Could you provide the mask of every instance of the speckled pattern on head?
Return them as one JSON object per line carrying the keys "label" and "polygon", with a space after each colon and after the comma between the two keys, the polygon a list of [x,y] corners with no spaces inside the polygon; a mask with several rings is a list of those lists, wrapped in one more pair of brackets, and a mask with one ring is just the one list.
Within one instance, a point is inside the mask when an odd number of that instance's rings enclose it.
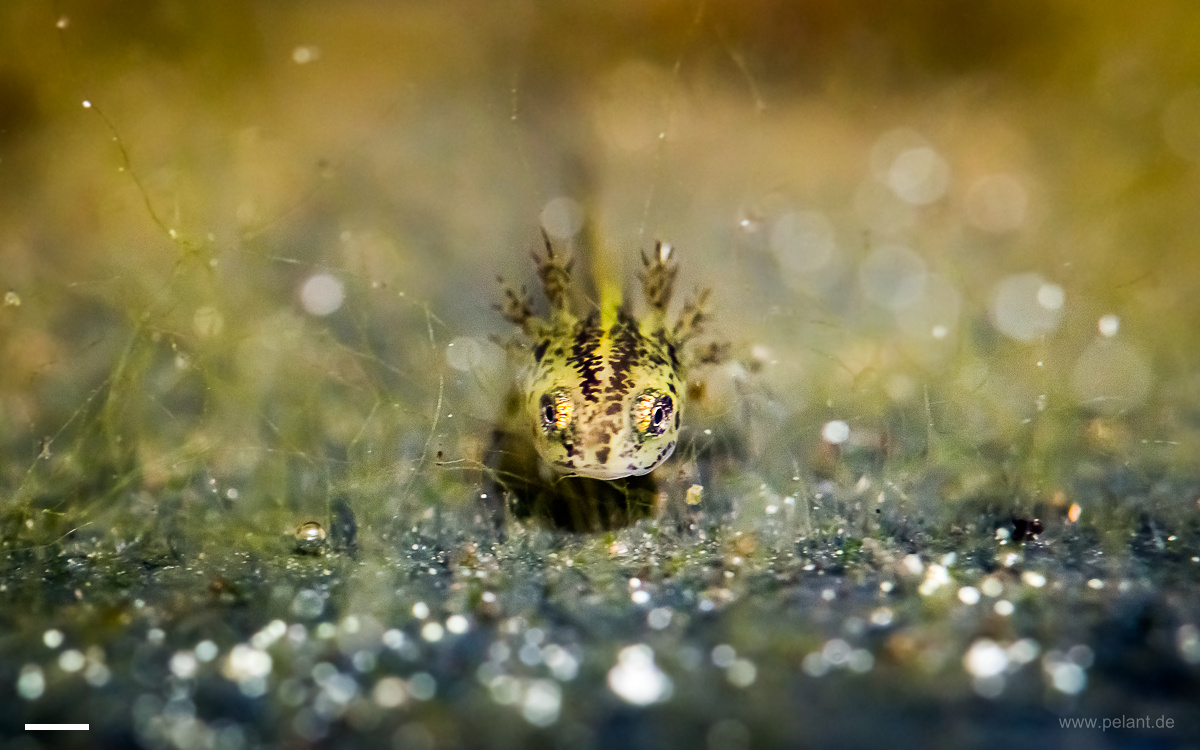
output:
{"label": "speckled pattern on head", "polygon": [[638,320],[618,301],[609,308],[604,301],[581,319],[570,312],[567,297],[571,266],[546,243],[546,257],[534,256],[552,310],[549,320],[534,317],[526,297],[508,289],[504,313],[533,338],[532,357],[524,391],[524,411],[540,457],[561,473],[608,480],[648,474],[669,457],[677,445],[686,389],[682,349],[701,321],[703,296],[686,306],[674,326],[667,326],[666,315],[676,272],[669,246],[658,246],[653,257],[643,256],[642,286],[649,310]]}

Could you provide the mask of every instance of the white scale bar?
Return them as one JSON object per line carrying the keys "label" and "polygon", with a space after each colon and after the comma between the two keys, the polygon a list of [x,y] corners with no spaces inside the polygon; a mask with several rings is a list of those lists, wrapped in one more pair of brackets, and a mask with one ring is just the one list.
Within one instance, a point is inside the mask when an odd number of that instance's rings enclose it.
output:
{"label": "white scale bar", "polygon": [[26,731],[68,730],[86,731],[90,729],[90,724],[67,724],[63,723],[55,724],[32,724],[28,723],[24,725]]}

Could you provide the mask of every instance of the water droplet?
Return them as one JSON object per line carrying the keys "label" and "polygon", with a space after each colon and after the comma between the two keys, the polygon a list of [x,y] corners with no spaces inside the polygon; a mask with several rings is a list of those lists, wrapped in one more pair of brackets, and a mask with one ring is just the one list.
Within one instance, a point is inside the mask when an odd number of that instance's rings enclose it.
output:
{"label": "water droplet", "polygon": [[309,554],[319,554],[323,549],[327,539],[327,534],[324,528],[318,523],[314,521],[309,521],[300,525],[294,533],[295,549],[298,553]]}

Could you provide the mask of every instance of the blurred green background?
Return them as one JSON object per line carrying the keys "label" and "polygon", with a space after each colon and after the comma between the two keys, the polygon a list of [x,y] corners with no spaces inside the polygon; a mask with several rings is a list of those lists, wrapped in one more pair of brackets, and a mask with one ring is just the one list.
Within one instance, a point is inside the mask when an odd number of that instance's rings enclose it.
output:
{"label": "blurred green background", "polygon": [[[1189,2],[877,1],[823,2],[247,2],[9,0],[0,19],[0,533],[6,556],[0,586],[9,598],[0,685],[36,708],[43,689],[69,705],[68,676],[16,655],[51,625],[108,649],[115,685],[167,695],[188,668],[144,679],[117,659],[122,637],[188,653],[205,637],[224,651],[280,617],[346,634],[394,624],[422,647],[447,703],[426,704],[425,729],[392,728],[378,713],[425,683],[395,665],[363,658],[343,640],[337,661],[354,656],[363,714],[310,714],[279,685],[281,735],[316,742],[339,720],[407,746],[455,745],[455,701],[514,748],[540,737],[537,701],[551,695],[562,747],[610,720],[617,646],[654,637],[678,689],[673,717],[689,728],[736,705],[742,723],[697,729],[710,743],[797,736],[774,712],[791,694],[817,745],[846,727],[875,742],[894,727],[854,719],[858,682],[814,682],[850,662],[826,637],[848,638],[890,710],[996,696],[989,640],[1046,649],[1038,711],[1062,711],[1084,687],[1058,676],[1071,642],[1100,657],[1090,697],[1109,710],[1137,697],[1186,705],[1144,686],[1196,686],[1195,580],[1200,545],[1200,16]],[[604,259],[632,281],[637,254],[660,239],[678,248],[682,291],[713,288],[712,338],[731,344],[732,362],[694,376],[703,395],[688,412],[690,443],[664,472],[673,506],[696,475],[706,486],[689,528],[672,537],[652,520],[614,534],[574,537],[510,522],[502,540],[478,517],[486,451],[510,381],[496,275],[534,287],[530,256],[544,230],[567,246],[583,215],[597,227]],[[508,702],[478,648],[459,675],[446,643],[425,631],[432,613],[468,616],[473,637],[556,639],[555,618],[572,619],[580,682],[523,684]],[[711,689],[683,678],[722,637],[760,665]],[[345,539],[349,507],[361,555],[293,556],[291,531],[314,519]],[[962,714],[946,741],[969,740],[1015,715],[988,709]],[[213,680],[252,702],[263,694],[229,651]],[[313,669],[276,634],[253,647],[275,655],[276,677]],[[130,718],[143,745],[170,746],[163,727],[152,707]],[[644,584],[676,608],[647,625],[633,590]],[[1018,602],[1017,617],[978,606],[979,591]],[[366,683],[386,673],[410,677],[371,695]],[[1044,541],[1018,547],[1035,517]],[[572,575],[586,576],[599,594],[575,593]],[[1151,623],[1124,639],[1125,622]]]}
{"label": "blurred green background", "polygon": [[[366,482],[398,504],[413,473],[429,480],[430,449],[470,462],[504,387],[485,337],[508,332],[490,307],[498,295],[493,275],[529,281],[527,254],[553,198],[569,198],[598,224],[614,264],[661,239],[680,247],[686,287],[715,287],[714,333],[760,364],[751,471],[787,475],[822,451],[821,426],[836,418],[852,428],[846,447],[878,450],[898,472],[945,463],[950,483],[1024,502],[1072,503],[1067,478],[1089,457],[1130,455],[1162,469],[1194,472],[1197,457],[1198,201],[1200,148],[1199,20],[1186,3],[883,3],[409,3],[15,3],[0,24],[0,284],[9,295],[1,312],[0,431],[6,513],[37,511],[33,498],[50,495],[55,511],[98,520],[132,496],[207,474],[237,492],[241,521],[306,511],[331,483]],[[302,291],[313,276],[327,283],[336,309],[309,312]],[[446,365],[446,344],[463,335],[471,356]],[[724,398],[710,411],[727,416],[743,406]]]}

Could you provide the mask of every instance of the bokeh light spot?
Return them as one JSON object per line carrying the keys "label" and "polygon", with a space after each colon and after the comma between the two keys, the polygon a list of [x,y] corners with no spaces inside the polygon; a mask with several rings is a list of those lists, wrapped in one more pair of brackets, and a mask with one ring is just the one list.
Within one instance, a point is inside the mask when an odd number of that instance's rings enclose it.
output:
{"label": "bokeh light spot", "polygon": [[1061,287],[1049,283],[1037,273],[1024,273],[1003,278],[995,287],[989,312],[993,324],[1005,335],[1019,341],[1030,342],[1057,329],[1060,323],[1062,307],[1065,300]]}
{"label": "bokeh light spot", "polygon": [[1025,189],[1019,180],[1008,174],[995,174],[986,176],[974,182],[968,190],[965,200],[965,211],[968,221],[974,226],[986,232],[997,233],[1010,232],[1020,228],[1025,222],[1028,208],[1028,197]]}
{"label": "bokeh light spot", "polygon": [[224,326],[224,317],[221,312],[214,307],[206,306],[197,309],[193,315],[193,328],[197,335],[203,338],[211,338],[220,334]]}
{"label": "bokeh light spot", "polygon": [[1071,382],[1073,393],[1080,405],[1104,413],[1119,413],[1140,406],[1148,396],[1153,380],[1153,373],[1144,355],[1135,347],[1118,339],[1098,338],[1079,357],[1072,371]]}
{"label": "bokeh light spot", "polygon": [[1098,322],[1098,329],[1101,334],[1106,337],[1113,337],[1118,333],[1120,325],[1120,318],[1112,313],[1101,317]]}
{"label": "bokeh light spot", "polygon": [[341,308],[345,298],[345,291],[343,283],[334,276],[324,273],[318,273],[308,278],[303,284],[300,291],[300,299],[301,305],[306,312],[315,316],[327,316]]}
{"label": "bokeh light spot", "polygon": [[912,250],[902,245],[888,244],[879,247],[872,251],[862,264],[859,275],[860,284],[867,297],[877,305],[894,310],[900,310],[911,306],[917,302],[925,291],[927,272],[924,260]]}
{"label": "bokeh light spot", "polygon": [[849,439],[850,433],[850,428],[846,422],[839,420],[834,420],[825,424],[822,430],[822,437],[827,442],[833,444],[840,444],[845,442]]}
{"label": "bokeh light spot", "polygon": [[481,376],[497,373],[504,363],[504,352],[502,348],[485,338],[460,336],[449,342],[446,349],[446,359],[451,368],[460,372],[477,374]]}
{"label": "bokeh light spot", "polygon": [[900,199],[914,205],[923,205],[931,203],[943,197],[949,187],[950,171],[949,166],[939,153],[929,146],[922,146],[905,150],[897,155],[888,171],[887,184]]}
{"label": "bokeh light spot", "polygon": [[896,321],[901,330],[916,339],[930,339],[941,340],[947,338],[958,326],[961,309],[961,295],[949,279],[940,274],[929,274],[924,278],[923,292],[912,304],[896,312]]}
{"label": "bokeh light spot", "polygon": [[610,689],[626,702],[635,705],[648,705],[666,700],[673,690],[672,680],[655,665],[654,653],[650,646],[643,644],[638,644],[623,648],[619,653],[617,664],[609,671],[607,681]]}
{"label": "bokeh light spot", "polygon": [[574,237],[582,228],[585,216],[582,206],[572,198],[564,196],[559,196],[548,201],[543,208],[540,217],[541,226],[551,238],[559,240],[567,240]]}
{"label": "bokeh light spot", "polygon": [[832,225],[823,214],[811,211],[787,212],[775,222],[771,229],[769,243],[784,272],[789,275],[802,276],[822,267],[828,262],[836,250]]}

